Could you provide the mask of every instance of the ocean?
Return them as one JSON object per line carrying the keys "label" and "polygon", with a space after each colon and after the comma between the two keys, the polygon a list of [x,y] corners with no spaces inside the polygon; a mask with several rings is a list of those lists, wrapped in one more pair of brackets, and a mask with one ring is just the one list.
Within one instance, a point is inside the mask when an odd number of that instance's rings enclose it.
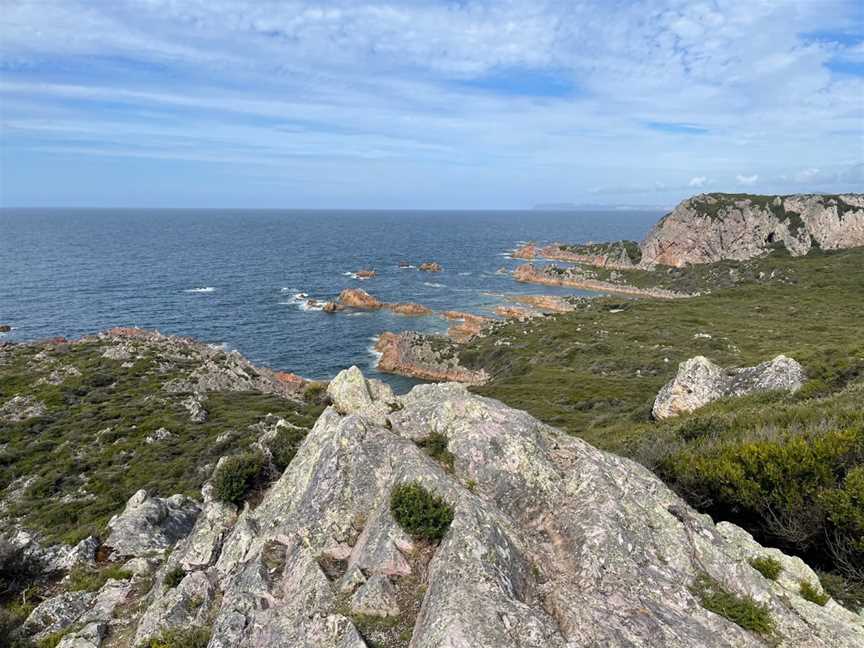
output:
{"label": "ocean", "polygon": [[[527,240],[579,242],[642,238],[661,214],[643,211],[365,211],[117,209],[6,209],[0,210],[0,323],[13,326],[0,340],[28,340],[56,336],[75,337],[120,325],[156,329],[168,334],[184,335],[239,351],[255,363],[317,379],[327,378],[354,363],[373,376],[376,359],[371,347],[382,331],[445,331],[449,323],[436,317],[405,317],[386,312],[352,312],[329,314],[306,307],[303,295],[322,300],[334,299],[343,288],[360,287],[387,302],[418,302],[436,310],[463,310],[486,315],[509,294],[589,294],[572,289],[520,284],[495,271],[518,265],[507,253]],[[423,261],[436,261],[444,267],[441,273],[420,272],[415,268]],[[351,274],[363,268],[373,268],[379,276],[364,282]],[[391,376],[380,376],[399,389],[409,381]],[[400,268],[400,260],[415,267]]]}

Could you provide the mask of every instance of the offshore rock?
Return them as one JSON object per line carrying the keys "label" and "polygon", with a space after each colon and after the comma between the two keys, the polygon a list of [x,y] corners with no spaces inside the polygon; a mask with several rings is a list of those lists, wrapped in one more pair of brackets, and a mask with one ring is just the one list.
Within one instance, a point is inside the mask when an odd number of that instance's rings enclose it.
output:
{"label": "offshore rock", "polygon": [[365,291],[361,289],[353,288],[342,290],[338,298],[338,304],[343,307],[371,310],[377,310],[385,306],[382,302]]}
{"label": "offshore rock", "polygon": [[693,411],[713,401],[732,396],[741,396],[760,391],[798,391],[807,378],[801,365],[793,359],[780,355],[772,360],[753,367],[726,370],[700,355],[680,363],[676,377],[664,386],[656,397],[652,412],[655,419],[662,419]]}
{"label": "offshore rock", "polygon": [[643,267],[651,267],[658,264],[679,267],[689,264],[711,263],[725,259],[744,260],[763,254],[777,247],[785,248],[792,256],[804,255],[814,248],[829,250],[864,246],[864,194],[845,194],[834,196],[811,194],[780,196],[765,196],[730,194],[701,194],[684,201],[657,223],[640,245]]}
{"label": "offshore rock", "polygon": [[443,269],[441,265],[437,262],[425,262],[420,264],[418,269],[421,271],[430,272],[441,272]]}

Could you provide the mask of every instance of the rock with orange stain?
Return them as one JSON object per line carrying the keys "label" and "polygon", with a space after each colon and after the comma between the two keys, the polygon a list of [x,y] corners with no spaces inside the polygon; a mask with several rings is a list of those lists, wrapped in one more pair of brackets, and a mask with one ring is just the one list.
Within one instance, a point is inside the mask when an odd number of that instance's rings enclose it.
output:
{"label": "rock with orange stain", "polygon": [[408,331],[400,333],[383,332],[375,345],[375,350],[381,354],[377,367],[380,371],[436,382],[458,382],[470,384],[484,384],[489,378],[484,370],[474,371],[461,366],[455,344],[443,337],[424,335],[416,332]]}

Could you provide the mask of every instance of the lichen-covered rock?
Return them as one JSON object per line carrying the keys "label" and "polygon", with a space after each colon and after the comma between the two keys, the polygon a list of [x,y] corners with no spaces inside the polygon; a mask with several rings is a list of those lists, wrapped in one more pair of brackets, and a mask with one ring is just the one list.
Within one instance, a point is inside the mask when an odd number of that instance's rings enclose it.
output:
{"label": "lichen-covered rock", "polygon": [[152,497],[144,490],[139,490],[129,500],[123,512],[109,520],[108,525],[110,532],[105,544],[113,549],[116,556],[141,556],[166,550],[190,532],[200,511],[199,505],[188,497],[177,495],[166,498]]}
{"label": "lichen-covered rock", "polygon": [[343,414],[361,414],[383,425],[391,405],[396,401],[390,386],[376,380],[367,380],[355,365],[342,371],[328,384],[327,393],[337,410]]}
{"label": "lichen-covered rock", "polygon": [[802,366],[793,359],[780,355],[771,360],[755,366],[736,369],[724,369],[701,355],[680,363],[676,377],[664,386],[656,397],[652,412],[655,418],[662,419],[693,411],[721,398],[746,395],[755,392],[780,390],[794,392],[804,384],[806,377]]}
{"label": "lichen-covered rock", "polygon": [[[767,581],[747,560],[767,551],[731,524],[715,526],[709,517],[696,513],[647,470],[628,460],[601,452],[498,402],[472,395],[463,385],[420,385],[401,398],[383,425],[363,414],[369,404],[363,396],[346,400],[360,413],[327,408],[306,438],[293,461],[256,508],[245,508],[224,540],[216,565],[187,575],[179,587],[192,578],[217,592],[202,605],[213,618],[210,648],[284,646],[362,648],[366,645],[354,623],[390,618],[409,629],[411,648],[568,648],[606,646],[690,648],[694,646],[763,647],[765,639],[702,607],[691,586],[705,574],[728,590],[767,607],[776,626],[774,639],[787,648],[860,647],[864,642],[864,621],[832,603],[823,608],[803,600],[791,583]],[[453,521],[437,548],[409,537],[392,518],[388,500],[395,485],[418,481],[453,508]],[[430,458],[415,442],[433,431],[445,436],[454,460],[452,471]],[[806,566],[775,551],[792,578],[810,577]],[[342,378],[361,394],[358,371]],[[389,645],[408,646],[407,634],[398,634]],[[157,626],[138,624],[141,638]],[[198,622],[184,616],[177,625]],[[155,593],[150,610],[161,606]],[[163,610],[151,617],[168,618]]]}
{"label": "lichen-covered rock", "polygon": [[206,398],[206,395],[202,394],[192,394],[182,401],[183,407],[188,411],[190,420],[197,423],[201,423],[206,421],[208,417],[208,411],[203,407],[203,402]]}
{"label": "lichen-covered rock", "polygon": [[64,630],[72,625],[91,604],[96,596],[94,592],[66,592],[40,602],[29,615],[23,625],[23,631],[37,641],[50,634]]}
{"label": "lichen-covered rock", "polygon": [[19,422],[27,419],[44,415],[47,410],[44,403],[30,396],[14,396],[0,406],[0,421],[5,421],[11,423]]}
{"label": "lichen-covered rock", "polygon": [[205,571],[195,571],[185,575],[176,586],[168,588],[164,584],[154,593],[150,604],[144,613],[138,625],[133,645],[138,646],[152,637],[160,635],[164,630],[174,628],[187,628],[204,625],[207,621],[213,598],[217,590]]}
{"label": "lichen-covered rock", "polygon": [[703,194],[685,200],[658,222],[641,244],[642,265],[648,267],[659,264],[679,267],[689,264],[711,263],[725,259],[744,260],[760,255],[777,246],[781,246],[794,256],[804,255],[813,248],[834,249],[864,246],[864,194],[846,194],[835,196],[807,194],[784,196],[763,196],[724,194]]}

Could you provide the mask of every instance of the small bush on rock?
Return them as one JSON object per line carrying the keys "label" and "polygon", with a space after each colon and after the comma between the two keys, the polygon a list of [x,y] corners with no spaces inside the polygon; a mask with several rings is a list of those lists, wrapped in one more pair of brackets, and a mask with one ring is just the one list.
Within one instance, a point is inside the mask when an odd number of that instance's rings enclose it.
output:
{"label": "small bush on rock", "polygon": [[390,506],[392,514],[399,525],[408,533],[416,538],[438,543],[445,535],[454,517],[453,510],[444,499],[431,493],[418,482],[397,485],[391,492]]}
{"label": "small bush on rock", "polygon": [[170,629],[166,630],[157,638],[152,638],[140,645],[139,648],[206,648],[211,636],[211,630],[200,627],[193,627],[184,629]]}
{"label": "small bush on rock", "polygon": [[433,432],[421,440],[416,442],[417,446],[423,449],[426,454],[441,464],[448,472],[453,472],[455,457],[448,449],[448,440],[446,436],[438,432]]}
{"label": "small bush on rock", "polygon": [[808,581],[801,581],[799,590],[802,598],[823,607],[831,597],[826,594],[821,593],[818,588]]}
{"label": "small bush on rock", "polygon": [[163,582],[166,589],[173,589],[182,581],[186,574],[185,570],[178,566],[176,566],[167,572]]}
{"label": "small bush on rock", "polygon": [[292,461],[306,435],[306,430],[287,427],[282,427],[270,441],[267,446],[271,454],[272,466],[281,474]]}
{"label": "small bush on rock", "polygon": [[756,603],[752,598],[737,595],[727,590],[718,582],[706,575],[702,575],[693,586],[693,592],[698,597],[702,607],[724,617],[745,629],[766,636],[774,631],[774,622],[767,606]]}
{"label": "small bush on rock", "polygon": [[749,562],[752,567],[758,571],[766,578],[770,580],[776,580],[782,570],[781,563],[776,559],[769,556],[759,556],[751,559]]}
{"label": "small bush on rock", "polygon": [[219,467],[215,473],[213,479],[214,492],[217,498],[222,501],[237,504],[241,503],[249,491],[259,479],[263,471],[264,465],[264,459],[260,452],[248,452],[227,458]]}

